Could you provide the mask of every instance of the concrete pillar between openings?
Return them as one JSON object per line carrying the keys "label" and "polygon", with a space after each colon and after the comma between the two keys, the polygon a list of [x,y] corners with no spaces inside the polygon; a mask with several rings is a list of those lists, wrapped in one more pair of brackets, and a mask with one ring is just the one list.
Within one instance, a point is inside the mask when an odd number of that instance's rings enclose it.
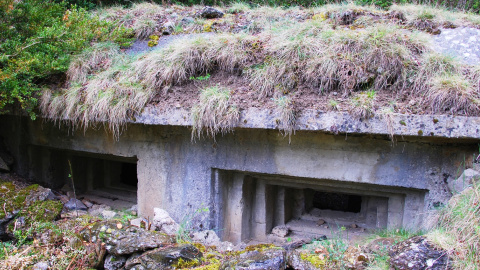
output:
{"label": "concrete pillar between openings", "polygon": [[381,197],[377,197],[377,206],[376,217],[377,215],[376,222],[376,228],[387,228],[388,226],[388,198]]}
{"label": "concrete pillar between openings", "polygon": [[256,179],[252,177],[247,175],[248,176],[243,177],[242,197],[242,212],[241,216],[242,220],[241,235],[241,240],[244,241],[250,239],[253,235],[255,227],[256,226],[252,226],[254,222],[255,207],[256,195]]}
{"label": "concrete pillar between openings", "polygon": [[264,181],[256,180],[256,186],[254,203],[253,216],[252,233],[252,237],[259,240],[265,240],[267,231],[267,200],[266,185]]}
{"label": "concrete pillar between openings", "polygon": [[388,223],[387,228],[390,229],[394,229],[401,228],[403,223],[404,207],[404,196],[402,195],[391,195],[388,200]]}
{"label": "concrete pillar between openings", "polygon": [[293,200],[292,217],[293,218],[297,219],[301,217],[305,212],[306,205],[305,202],[305,198],[304,189],[294,189],[292,193]]}
{"label": "concrete pillar between openings", "polygon": [[313,200],[315,192],[314,190],[310,189],[306,189],[304,190],[305,202],[305,212],[310,212],[312,210],[313,206]]}
{"label": "concrete pillar between openings", "polygon": [[285,212],[285,187],[281,186],[277,186],[276,206],[274,210],[275,212],[275,217],[274,226],[283,225],[286,223]]}
{"label": "concrete pillar between openings", "polygon": [[361,211],[366,213],[366,222],[367,226],[371,228],[376,227],[377,221],[377,201],[375,197],[366,196],[362,196],[362,207]]}
{"label": "concrete pillar between openings", "polygon": [[266,234],[270,233],[274,226],[275,218],[275,213],[274,209],[276,208],[275,204],[276,200],[276,187],[271,185],[266,185],[265,189],[266,203],[265,209],[266,213],[265,217],[266,219]]}
{"label": "concrete pillar between openings", "polygon": [[243,189],[244,175],[239,173],[235,173],[230,182],[231,183],[227,183],[227,189],[228,199],[226,203],[225,210],[225,230],[226,234],[225,236],[226,240],[236,244],[242,241],[242,228],[243,206],[244,208],[243,199]]}

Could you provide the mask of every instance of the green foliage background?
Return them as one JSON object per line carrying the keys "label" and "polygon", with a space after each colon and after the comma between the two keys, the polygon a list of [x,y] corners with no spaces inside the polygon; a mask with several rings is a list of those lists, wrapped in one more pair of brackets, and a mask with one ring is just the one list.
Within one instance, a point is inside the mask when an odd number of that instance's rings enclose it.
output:
{"label": "green foliage background", "polygon": [[33,118],[35,118],[34,108],[37,102],[37,93],[46,85],[57,84],[61,82],[68,67],[72,56],[87,47],[92,41],[113,40],[121,43],[131,34],[123,28],[114,28],[115,25],[91,16],[85,9],[71,6],[64,2],[58,3],[53,1],[33,0],[14,1],[10,0],[0,0],[0,113],[9,112],[14,104],[19,106]]}

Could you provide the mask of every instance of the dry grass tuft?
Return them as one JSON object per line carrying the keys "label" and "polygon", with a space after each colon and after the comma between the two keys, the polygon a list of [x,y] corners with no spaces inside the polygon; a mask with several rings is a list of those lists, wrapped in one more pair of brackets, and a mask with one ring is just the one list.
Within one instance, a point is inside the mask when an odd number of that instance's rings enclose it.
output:
{"label": "dry grass tuft", "polygon": [[217,70],[225,71],[231,73],[239,73],[245,66],[248,62],[252,61],[251,47],[251,43],[255,41],[255,37],[249,37],[245,35],[216,35],[214,36],[201,36],[188,42],[184,40],[179,40],[166,49],[152,52],[146,55],[135,64],[135,72],[142,83],[151,88],[161,88],[184,82],[191,76],[197,76]]}
{"label": "dry grass tuft", "polygon": [[82,84],[86,82],[89,75],[93,75],[97,71],[102,69],[106,69],[110,67],[114,58],[120,54],[120,49],[118,45],[112,42],[105,42],[103,43],[98,43],[94,44],[91,48],[89,48],[76,57],[74,59],[71,63],[67,72],[67,77],[71,83],[78,83]]}
{"label": "dry grass tuft", "polygon": [[221,133],[222,135],[233,130],[233,129],[238,123],[240,114],[237,108],[229,102],[230,90],[216,86],[214,87],[209,87],[202,90],[200,94],[200,100],[198,104],[192,108],[192,118],[193,122],[192,127],[192,141],[196,138],[201,138],[204,131],[206,132],[207,136],[214,138],[216,134]]}
{"label": "dry grass tuft", "polygon": [[75,84],[68,88],[54,94],[45,92],[41,99],[40,106],[42,113],[48,118],[58,121],[68,122],[74,126],[81,126],[85,129],[91,126],[102,122],[108,125],[108,129],[114,133],[115,137],[119,135],[121,127],[137,113],[141,111],[154,94],[154,89],[150,88],[146,88],[135,80],[136,76],[132,73],[133,69],[131,64],[134,60],[126,56],[115,59],[115,64],[108,69],[98,73],[84,85]]}
{"label": "dry grass tuft", "polygon": [[480,112],[479,102],[480,98],[478,90],[479,83],[478,68],[472,69],[459,62],[451,56],[434,53],[428,53],[423,56],[422,62],[419,70],[416,76],[414,88],[417,94],[423,97],[423,104],[435,113],[448,113],[457,114],[474,115]]}
{"label": "dry grass tuft", "polygon": [[441,210],[438,228],[427,234],[430,238],[449,252],[454,258],[454,262],[457,269],[461,269],[472,270],[477,269],[480,264],[480,238],[480,183],[477,181],[472,187],[468,188],[461,193],[454,196],[445,208]]}
{"label": "dry grass tuft", "polygon": [[461,113],[467,115],[476,115],[480,110],[480,99],[478,91],[475,90],[467,79],[460,75],[440,75],[431,79],[430,88],[425,94],[425,101],[432,109],[436,113],[442,113],[446,112],[453,113]]}
{"label": "dry grass tuft", "polygon": [[291,135],[295,133],[296,117],[296,112],[294,106],[294,104],[289,96],[281,96],[275,100],[277,115],[278,113],[280,120],[277,121],[278,127],[281,133],[285,136],[289,136],[289,143],[291,140]]}
{"label": "dry grass tuft", "polygon": [[249,73],[252,87],[259,91],[261,97],[270,96],[278,90],[288,92],[301,85],[316,89],[321,93],[341,90],[346,97],[352,92],[371,87],[377,91],[386,90],[404,90],[408,84],[408,75],[414,71],[417,55],[426,49],[426,40],[423,35],[418,34],[407,36],[403,35],[397,26],[387,25],[379,25],[368,27],[361,31],[353,30],[348,28],[344,29],[332,30],[326,22],[313,20],[293,28],[281,29],[270,33],[270,38],[264,41],[267,55],[263,64],[251,69]]}
{"label": "dry grass tuft", "polygon": [[362,119],[366,119],[370,118],[374,115],[375,109],[375,104],[376,94],[375,90],[371,90],[369,91],[357,93],[350,99],[351,103],[351,108],[350,110],[351,114],[358,118]]}

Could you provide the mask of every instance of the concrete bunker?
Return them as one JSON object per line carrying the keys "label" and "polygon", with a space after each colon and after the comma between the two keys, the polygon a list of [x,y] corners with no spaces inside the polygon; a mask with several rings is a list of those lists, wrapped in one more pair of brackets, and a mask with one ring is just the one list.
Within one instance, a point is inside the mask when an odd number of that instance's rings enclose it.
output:
{"label": "concrete bunker", "polygon": [[339,181],[327,179],[317,179],[233,171],[214,170],[215,187],[220,190],[216,193],[216,204],[219,208],[220,213],[217,218],[217,225],[224,230],[222,234],[223,239],[237,243],[251,239],[266,240],[274,227],[284,225],[290,229],[291,235],[302,237],[314,237],[318,235],[331,235],[332,231],[342,227],[355,228],[358,233],[367,230],[408,227],[414,227],[420,224],[426,191],[416,189]]}

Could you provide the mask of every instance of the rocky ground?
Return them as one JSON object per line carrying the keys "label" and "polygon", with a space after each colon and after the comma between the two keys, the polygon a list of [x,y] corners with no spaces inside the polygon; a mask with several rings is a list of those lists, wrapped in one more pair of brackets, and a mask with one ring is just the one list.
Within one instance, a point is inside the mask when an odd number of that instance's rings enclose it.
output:
{"label": "rocky ground", "polygon": [[399,269],[450,269],[452,264],[448,254],[423,236],[417,236],[404,241],[407,237],[400,237],[401,233],[394,235],[373,236],[362,244],[352,244],[341,237],[328,238],[322,235],[308,239],[290,240],[288,228],[274,228],[272,233],[286,240],[284,245],[263,244],[251,245],[242,244],[235,246],[228,242],[222,242],[213,230],[196,231],[183,223],[179,224],[173,220],[165,210],[156,208],[153,220],[148,220],[137,216],[135,207],[122,211],[114,211],[110,207],[85,200],[78,200],[72,192],[65,189],[55,191],[35,184],[31,186],[12,174],[2,174],[0,185],[2,210],[0,214],[0,269],[201,269],[364,269],[384,264]]}

